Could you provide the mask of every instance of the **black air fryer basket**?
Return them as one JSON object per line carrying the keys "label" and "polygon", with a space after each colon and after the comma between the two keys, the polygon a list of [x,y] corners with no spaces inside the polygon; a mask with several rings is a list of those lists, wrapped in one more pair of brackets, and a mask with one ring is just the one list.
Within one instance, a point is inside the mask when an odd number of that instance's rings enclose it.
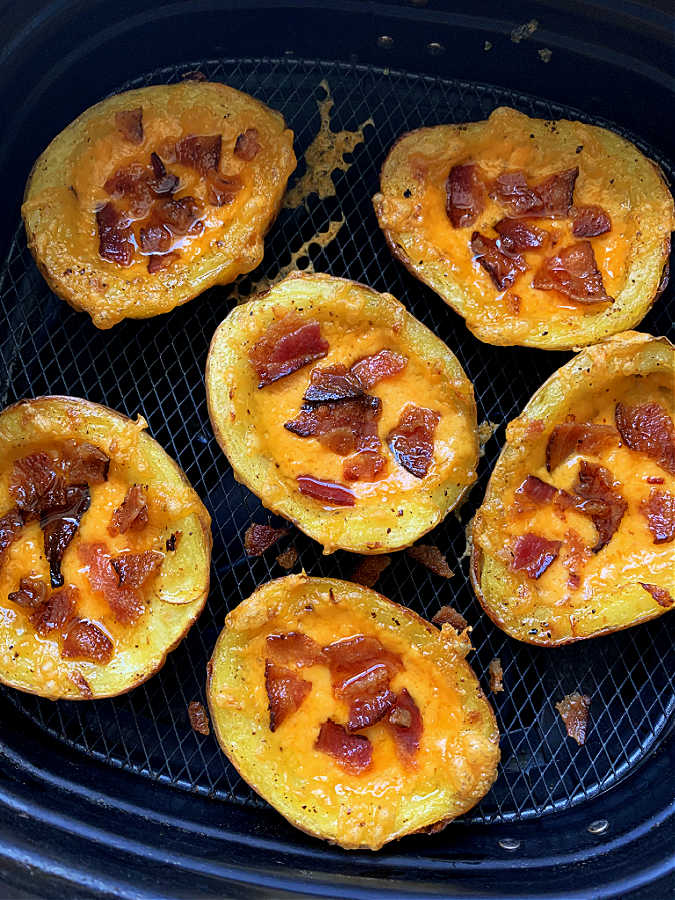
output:
{"label": "black air fryer basket", "polygon": [[[25,2],[0,4],[6,32],[0,71],[0,159],[3,176],[0,289],[0,407],[22,397],[50,393],[79,395],[148,420],[150,431],[184,469],[213,516],[212,590],[204,614],[158,675],[124,697],[88,703],[52,702],[0,688],[0,896],[172,898],[235,896],[427,897],[666,898],[673,896],[673,723],[675,657],[666,617],[630,630],[554,651],[527,646],[505,636],[483,615],[468,583],[465,533],[504,440],[504,424],[519,413],[529,396],[571,354],[495,347],[477,342],[457,315],[391,258],[371,207],[380,167],[393,140],[417,126],[482,119],[500,104],[543,118],[569,117],[608,126],[628,136],[672,178],[673,144],[672,24],[665,3],[501,3],[477,0],[468,5],[432,0],[304,2],[300,0],[159,2]],[[236,481],[210,430],[202,375],[211,335],[232,305],[231,287],[216,288],[169,314],[102,332],[51,294],[28,253],[19,215],[21,193],[32,162],[54,135],[90,104],[119,89],[178,80],[194,69],[252,94],[282,112],[296,135],[298,163],[319,126],[319,101],[331,92],[333,129],[355,130],[370,120],[346,170],[333,173],[336,195],[281,214],[269,235],[263,264],[238,287],[244,292],[264,276],[274,277],[305,243],[296,266],[355,279],[393,294],[453,348],[475,386],[480,421],[500,423],[481,460],[478,481],[465,505],[430,535],[458,573],[446,583],[400,553],[378,583],[379,591],[427,616],[450,602],[473,624],[471,663],[485,686],[489,660],[502,659],[506,691],[490,696],[500,727],[502,758],[497,784],[477,807],[438,835],[409,837],[376,853],[344,852],[297,832],[253,793],[224,758],[215,740],[190,730],[188,701],[204,699],[205,667],[227,612],[267,579],[284,574],[271,554],[252,560],[242,550],[247,524],[269,518],[257,499]],[[567,738],[554,703],[576,689],[592,696],[590,736],[583,748]],[[350,577],[356,560],[345,552],[322,558],[317,545],[297,532],[292,537],[308,574]],[[672,336],[673,292],[669,288],[641,325],[641,331]],[[345,224],[327,245],[311,240],[344,216]]]}

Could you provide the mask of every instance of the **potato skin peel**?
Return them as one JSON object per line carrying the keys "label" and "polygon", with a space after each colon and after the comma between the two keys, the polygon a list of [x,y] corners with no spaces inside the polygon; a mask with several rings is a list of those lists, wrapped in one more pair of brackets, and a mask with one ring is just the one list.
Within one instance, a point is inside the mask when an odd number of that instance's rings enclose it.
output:
{"label": "potato skin peel", "polygon": [[[130,640],[116,650],[111,662],[105,665],[79,660],[61,659],[50,642],[39,644],[39,659],[20,655],[7,666],[8,644],[19,650],[19,637],[4,627],[0,631],[0,681],[11,687],[51,699],[99,699],[124,693],[146,681],[164,665],[167,656],[182,640],[203,609],[209,592],[210,557],[212,541],[209,515],[182,471],[155,440],[145,433],[146,424],[141,416],[134,422],[122,414],[90,401],[66,396],[45,396],[17,402],[0,413],[0,455],[4,455],[4,447],[34,446],[42,433],[48,441],[70,438],[92,442],[110,455],[112,465],[119,464],[130,482],[150,484],[150,497],[167,513],[168,527],[166,538],[171,531],[180,530],[182,534],[175,551],[166,555],[158,582],[146,598],[146,611],[137,624],[129,629]],[[50,671],[58,670],[54,686],[47,688],[38,670],[39,664],[46,664]],[[77,535],[65,555],[77,553]],[[29,651],[35,652],[36,639],[28,635]],[[77,688],[83,675],[91,691]],[[99,486],[93,485],[92,497]]]}
{"label": "potato skin peel", "polygon": [[[467,635],[458,635],[447,625],[441,631],[406,608],[363,586],[335,579],[308,577],[304,572],[265,583],[228,615],[207,670],[207,694],[211,721],[219,744],[243,779],[291,823],[304,832],[348,849],[378,849],[385,843],[413,833],[435,833],[478,802],[494,783],[499,756],[499,733],[493,711],[465,657],[471,646]],[[387,633],[408,644],[430,666],[439,671],[460,698],[463,723],[461,734],[467,738],[471,759],[460,761],[464,777],[452,773],[448,759],[440,760],[432,778],[439,790],[445,789],[443,802],[418,798],[412,785],[408,797],[404,786],[398,810],[388,810],[383,820],[377,820],[375,799],[367,799],[373,808],[371,821],[356,829],[341,830],[339,810],[318,800],[312,810],[303,792],[308,779],[292,767],[282,777],[275,772],[296,757],[286,737],[283,757],[265,745],[264,734],[269,725],[266,702],[259,709],[245,680],[259,669],[261,680],[264,663],[246,652],[255,636],[282,630],[285,616],[302,625],[302,614],[310,620],[314,612],[329,623],[331,608],[369,621],[369,633],[379,636],[387,647]],[[326,756],[326,772],[336,768]],[[370,774],[358,777],[366,785]],[[302,707],[293,715],[302,717]],[[464,785],[457,789],[458,776]],[[414,768],[409,777],[414,783]],[[311,605],[312,611],[301,611]]]}
{"label": "potato skin peel", "polygon": [[[29,248],[50,289],[76,309],[88,312],[97,328],[108,329],[124,318],[146,318],[170,311],[215,285],[231,283],[240,274],[253,270],[263,258],[263,240],[280,209],[287,181],[295,166],[292,131],[286,129],[282,116],[259,101],[224,84],[188,81],[178,84],[145,87],[109,97],[85,111],[53,139],[35,163],[27,183],[22,210]],[[141,106],[146,134],[142,146],[112,144],[119,156],[113,164],[107,157],[97,161],[100,177],[98,203],[106,200],[102,184],[119,167],[136,158],[148,163],[153,146],[152,117],[172,122],[180,114],[193,124],[192,133],[223,133],[223,165],[228,161],[233,135],[252,127],[258,128],[262,147],[254,161],[244,163],[241,171],[253,171],[252,188],[243,204],[236,199],[234,218],[230,206],[209,210],[209,216],[223,224],[207,228],[202,238],[194,239],[173,265],[152,275],[147,272],[147,256],[126,269],[99,257],[95,209],[83,209],[69,187],[89,165],[90,141],[115,141],[115,113]]]}
{"label": "potato skin peel", "polygon": [[[587,616],[578,619],[561,634],[548,640],[540,620],[552,609],[543,603],[538,609],[530,608],[528,621],[522,621],[522,614],[509,609],[509,603],[515,601],[519,585],[528,585],[536,591],[536,584],[521,572],[511,572],[501,559],[497,559],[489,550],[491,536],[502,534],[503,522],[499,510],[504,508],[503,493],[518,481],[525,470],[527,460],[543,457],[548,437],[554,427],[564,421],[578,399],[589,396],[588,380],[593,382],[593,397],[602,396],[603,388],[611,386],[615,379],[630,376],[643,378],[655,373],[663,373],[675,384],[675,350],[668,339],[635,332],[625,332],[584,350],[557,371],[537,390],[520,415],[507,426],[507,439],[489,482],[484,499],[473,521],[473,545],[470,569],[471,582],[482,607],[495,624],[509,635],[527,643],[543,646],[557,646],[614,632],[658,617],[669,611],[651,599],[637,581],[614,586],[607,596],[594,597],[586,603],[604,616],[604,623],[595,627]],[[643,537],[646,552],[653,545],[645,524]],[[640,479],[640,454],[635,454],[636,479]],[[536,636],[528,633],[532,626],[539,626]],[[544,423],[535,429],[532,423]],[[537,467],[535,461],[529,472]]]}

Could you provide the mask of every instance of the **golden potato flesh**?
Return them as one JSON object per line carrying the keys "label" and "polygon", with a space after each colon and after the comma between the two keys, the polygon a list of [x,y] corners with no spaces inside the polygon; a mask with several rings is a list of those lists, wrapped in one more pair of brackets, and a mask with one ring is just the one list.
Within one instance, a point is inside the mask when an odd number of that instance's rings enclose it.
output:
{"label": "golden potato flesh", "polygon": [[472,574],[475,591],[483,607],[497,625],[512,636],[531,643],[554,646],[621,629],[658,617],[672,609],[675,592],[675,353],[669,340],[629,331],[583,351],[551,376],[507,429],[507,441],[491,477],[484,501],[474,520]]}
{"label": "golden potato flesh", "polygon": [[[208,699],[213,726],[220,745],[245,780],[296,827],[348,849],[377,849],[388,841],[416,831],[435,831],[477,803],[494,783],[499,756],[498,731],[494,715],[465,656],[471,644],[446,624],[441,630],[370,589],[344,581],[299,575],[288,576],[265,584],[229,614],[208,667]],[[376,708],[374,673],[390,667],[379,684],[381,706]],[[370,673],[368,685],[363,687],[364,670]]]}

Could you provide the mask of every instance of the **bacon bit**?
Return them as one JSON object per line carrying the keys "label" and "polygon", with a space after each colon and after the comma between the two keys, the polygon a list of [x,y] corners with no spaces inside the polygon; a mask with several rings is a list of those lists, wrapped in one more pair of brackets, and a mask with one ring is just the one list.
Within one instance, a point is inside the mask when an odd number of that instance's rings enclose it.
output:
{"label": "bacon bit", "polygon": [[368,738],[363,736],[350,734],[343,726],[330,719],[322,724],[315,745],[316,749],[333,757],[338,765],[351,774],[358,775],[369,769],[372,763],[372,746]]}
{"label": "bacon bit", "polygon": [[179,199],[173,197],[161,198],[156,201],[153,210],[153,218],[156,222],[169,228],[174,235],[181,236],[199,234],[203,231],[203,223],[200,218],[202,214],[202,207],[199,201],[191,196],[185,196]]}
{"label": "bacon bit", "polygon": [[440,421],[440,415],[435,411],[408,404],[401,414],[398,424],[389,434],[387,440],[391,450],[397,462],[405,469],[417,478],[422,478],[426,475],[433,460],[434,443],[433,438],[437,426]]}
{"label": "bacon bit", "polygon": [[622,403],[617,403],[615,411],[615,421],[623,442],[632,450],[642,453],[655,461],[657,465],[670,474],[675,475],[675,427],[671,418],[663,407],[654,401],[629,408]]}
{"label": "bacon bit", "polygon": [[486,270],[496,287],[501,291],[512,286],[518,273],[526,271],[528,267],[523,257],[519,253],[507,254],[501,249],[500,244],[501,239],[494,239],[485,236],[478,231],[474,231],[471,238],[471,247],[474,261],[478,261],[481,266]]}
{"label": "bacon bit", "polygon": [[649,476],[646,478],[646,482],[651,485],[661,485],[665,483],[665,479],[659,476]]}
{"label": "bacon bit", "polygon": [[459,634],[463,632],[468,626],[467,620],[456,610],[450,605],[444,605],[439,609],[431,619],[432,623],[440,627],[445,624],[449,625]]}
{"label": "bacon bit", "polygon": [[[139,163],[134,163],[126,167],[119,169],[105,181],[104,188],[105,192],[115,200],[123,199],[131,217],[138,219],[145,217],[150,211],[155,199],[152,176],[147,167]],[[117,216],[123,216],[113,204],[106,204],[111,206]],[[128,216],[124,215],[125,227],[131,224]],[[108,212],[108,216],[112,217],[112,212]]]}
{"label": "bacon bit", "polygon": [[586,563],[592,557],[592,552],[585,544],[578,533],[574,529],[570,529],[565,535],[565,541],[567,549],[562,565],[569,570],[568,585],[569,589],[573,591],[577,590],[581,583],[581,571]]}
{"label": "bacon bit", "polygon": [[493,658],[488,666],[489,677],[490,681],[490,689],[492,693],[504,692],[503,679],[503,671],[500,658]]}
{"label": "bacon bit", "polygon": [[659,605],[665,608],[671,607],[675,601],[673,599],[669,592],[665,589],[653,584],[638,582],[653,598]]}
{"label": "bacon bit", "polygon": [[112,558],[111,562],[118,576],[120,585],[127,585],[132,588],[139,588],[147,581],[157,575],[164,559],[164,554],[159,551],[147,550],[139,553],[126,552]]}
{"label": "bacon bit", "polygon": [[65,483],[58,470],[56,461],[46,453],[40,451],[14,461],[9,484],[9,492],[19,511],[26,521],[40,517],[44,510],[64,505],[66,501],[66,488]]}
{"label": "bacon bit", "polygon": [[268,549],[280,540],[284,536],[289,533],[290,529],[286,528],[275,528],[271,526],[257,523],[252,523],[248,528],[245,534],[244,543],[245,552],[250,556],[260,556]]}
{"label": "bacon bit", "polygon": [[222,146],[222,134],[204,136],[189,136],[176,143],[175,147],[176,159],[180,163],[194,169],[204,176],[210,171],[218,169],[220,162]]}
{"label": "bacon bit", "polygon": [[179,252],[173,251],[168,253],[160,255],[153,255],[149,256],[147,269],[150,274],[154,274],[167,268],[175,262],[180,256]]}
{"label": "bacon bit", "polygon": [[132,234],[128,218],[121,213],[112,203],[108,202],[96,212],[96,218],[99,237],[99,256],[108,261],[126,267],[130,266],[133,260],[134,248],[130,238]]}
{"label": "bacon bit", "polygon": [[273,733],[280,726],[287,717],[295,712],[302,704],[310,692],[312,685],[292,671],[266,660],[265,671],[265,685],[269,701],[270,729]]}
{"label": "bacon bit", "polygon": [[299,490],[304,495],[309,496],[317,500],[322,501],[331,506],[355,506],[355,496],[346,486],[337,483],[316,479],[308,475],[301,475],[296,478]]}
{"label": "bacon bit", "polygon": [[146,495],[142,486],[135,484],[127,490],[127,492],[121,505],[114,511],[108,531],[112,535],[125,533],[129,530],[138,531],[143,530],[148,522],[148,507]]}
{"label": "bacon bit", "polygon": [[511,565],[513,571],[525,571],[530,578],[537,579],[545,572],[558,556],[562,542],[550,540],[533,533],[527,533],[517,538],[513,546],[513,559]]}
{"label": "bacon bit", "polygon": [[494,225],[494,229],[499,233],[500,237],[497,242],[497,246],[502,252],[510,255],[520,253],[527,250],[542,247],[547,237],[547,232],[531,224],[518,219],[503,218]]}
{"label": "bacon bit", "polygon": [[65,501],[63,505],[43,511],[40,520],[40,526],[43,532],[45,555],[48,561],[50,570],[51,586],[55,588],[63,586],[64,580],[61,571],[61,565],[64,553],[78,530],[83,515],[90,507],[90,492],[87,484],[71,485],[66,488]]}
{"label": "bacon bit", "polygon": [[369,685],[369,691],[362,696],[357,695],[351,699],[348,722],[345,727],[351,733],[357,732],[373,725],[380,721],[392,711],[396,701],[396,695],[388,688],[388,681],[377,688],[373,685]]}
{"label": "bacon bit", "polygon": [[388,349],[382,349],[378,353],[363,358],[357,361],[351,366],[350,371],[357,378],[364,390],[369,390],[384,379],[390,378],[398,374],[406,368],[408,360],[405,356]]}
{"label": "bacon bit", "polygon": [[380,472],[384,469],[386,462],[385,458],[379,453],[371,451],[363,451],[345,461],[343,465],[343,477],[348,481],[359,481],[359,480],[371,482],[376,480]]}
{"label": "bacon bit", "polygon": [[484,209],[484,201],[485,189],[477,166],[472,164],[453,166],[450,171],[446,183],[446,213],[454,228],[468,227],[473,224]]}
{"label": "bacon bit", "polygon": [[642,501],[640,505],[641,512],[647,519],[649,529],[653,536],[654,544],[669,543],[675,539],[675,495],[667,491],[652,489],[649,498]]}
{"label": "bacon bit", "polygon": [[525,497],[536,503],[545,503],[552,502],[558,492],[555,487],[532,475],[528,475],[515,492],[517,504],[520,497]]}
{"label": "bacon bit", "polygon": [[0,565],[2,564],[7,551],[10,546],[17,538],[24,524],[24,517],[22,513],[16,509],[11,510],[0,518]]}
{"label": "bacon bit", "polygon": [[243,187],[243,183],[239,175],[222,175],[212,171],[207,177],[207,199],[210,204],[217,207],[228,205],[234,201],[237,195]]}
{"label": "bacon bit", "polygon": [[262,388],[302,368],[312,362],[326,356],[330,345],[321,336],[319,323],[314,320],[304,320],[295,313],[289,313],[280,320],[273,322],[268,328],[263,336],[249,351],[249,359],[259,378],[258,389]]}
{"label": "bacon bit", "polygon": [[47,597],[48,588],[46,584],[42,579],[34,577],[21,577],[18,591],[8,594],[8,600],[21,606],[28,609],[32,609],[45,601]]}
{"label": "bacon bit", "polygon": [[311,372],[309,385],[303,398],[307,403],[316,404],[361,399],[364,395],[364,389],[358,377],[342,365],[336,365],[324,368],[316,368]]}
{"label": "bacon bit", "polygon": [[78,547],[78,555],[83,565],[87,567],[86,576],[93,591],[101,593],[107,602],[116,618],[124,624],[133,624],[138,620],[145,610],[144,604],[134,589],[127,585],[120,585],[118,576],[106,547],[100,543],[81,543]]}
{"label": "bacon bit", "polygon": [[146,227],[141,227],[139,231],[139,242],[141,250],[145,253],[152,254],[163,254],[169,251],[173,241],[173,237],[167,226],[155,224],[150,224]]}
{"label": "bacon bit", "polygon": [[78,619],[69,629],[62,644],[61,656],[65,658],[85,660],[94,663],[105,665],[111,661],[114,651],[114,644],[110,637],[96,624],[86,619]]}
{"label": "bacon bit", "polygon": [[255,127],[247,129],[237,137],[233,151],[235,156],[247,162],[252,160],[262,148],[258,140],[258,131]]}
{"label": "bacon bit", "polygon": [[205,708],[201,702],[197,701],[191,701],[188,705],[188,714],[191,726],[194,731],[204,736],[210,735],[210,728],[208,716]]}
{"label": "bacon bit", "polygon": [[610,540],[616,531],[627,508],[627,503],[614,484],[611,473],[603,466],[581,460],[577,481],[573,489],[576,494],[584,499],[602,504],[601,508],[589,514],[598,534],[598,541],[592,549],[594,553],[599,552]]}
{"label": "bacon bit", "polygon": [[562,218],[568,216],[573,202],[573,194],[576,180],[579,173],[579,168],[575,167],[551,176],[534,189],[540,200],[542,205],[539,215],[554,218]]}
{"label": "bacon bit", "polygon": [[365,395],[359,400],[347,400],[340,402],[314,405],[305,402],[296,418],[284,424],[285,428],[300,437],[317,437],[320,443],[339,455],[346,455],[363,450],[377,451],[381,445],[377,430],[377,423],[381,415],[381,402],[378,398]]}
{"label": "bacon bit", "polygon": [[433,573],[441,577],[448,579],[453,577],[454,573],[449,566],[446,558],[435,545],[421,544],[407,548],[408,555],[417,562],[422,564]]}
{"label": "bacon bit", "polygon": [[516,218],[529,217],[539,217],[562,218],[568,216],[573,200],[573,192],[579,169],[576,167],[551,176],[538,186],[532,187],[528,184],[525,174],[521,171],[505,173],[496,178],[490,194],[506,208],[510,216]]}
{"label": "bacon bit", "polygon": [[156,152],[152,152],[150,158],[155,180],[149,183],[154,193],[160,196],[168,194],[171,195],[177,190],[179,184],[179,180],[178,176],[168,173],[162,159]]}
{"label": "bacon bit", "polygon": [[74,616],[78,595],[78,591],[76,587],[69,585],[61,590],[54,593],[35,608],[30,617],[30,622],[40,636],[46,636],[54,631],[63,629],[64,625]]}
{"label": "bacon bit", "polygon": [[572,233],[578,237],[594,237],[611,231],[611,220],[609,216],[600,206],[594,205],[578,207],[574,211],[574,219],[572,227]]}
{"label": "bacon bit", "polygon": [[115,123],[116,127],[126,140],[134,144],[141,144],[143,140],[142,107],[138,107],[130,110],[122,110],[115,113]]}
{"label": "bacon bit", "polygon": [[64,466],[64,470],[71,482],[76,483],[85,482],[90,485],[102,483],[107,481],[110,463],[110,458],[102,450],[88,442],[79,443],[68,438],[63,444],[62,455]]}
{"label": "bacon bit", "polygon": [[554,427],[548,439],[546,450],[546,467],[548,472],[552,472],[556,468],[573,453],[583,453],[595,455],[615,442],[618,438],[617,433],[612,426],[590,423],[581,423],[569,422]]}
{"label": "bacon bit", "polygon": [[169,536],[166,540],[165,544],[165,548],[167,552],[175,552],[175,551],[182,536],[182,531],[176,531]]}
{"label": "bacon bit", "polygon": [[364,556],[359,564],[351,576],[351,581],[367,587],[374,587],[385,569],[391,564],[391,557],[387,555],[374,555],[372,556]]}
{"label": "bacon bit", "polygon": [[564,723],[568,736],[574,739],[580,747],[585,743],[591,698],[576,692],[564,697],[562,701],[555,705]]}
{"label": "bacon bit", "polygon": [[559,253],[544,260],[537,271],[532,282],[532,287],[542,290],[556,290],[575,302],[586,303],[613,302],[613,298],[608,296],[604,287],[602,276],[598,269],[592,246],[589,241],[582,241],[564,248]]}
{"label": "bacon bit", "polygon": [[323,652],[317,643],[310,637],[300,632],[288,632],[268,635],[266,641],[268,655],[271,661],[282,666],[293,664],[299,667],[312,666],[325,661]]}
{"label": "bacon bit", "polygon": [[396,697],[395,706],[389,716],[388,722],[391,728],[398,753],[404,763],[410,764],[418,751],[423,728],[423,722],[419,709],[407,689],[403,688]]}

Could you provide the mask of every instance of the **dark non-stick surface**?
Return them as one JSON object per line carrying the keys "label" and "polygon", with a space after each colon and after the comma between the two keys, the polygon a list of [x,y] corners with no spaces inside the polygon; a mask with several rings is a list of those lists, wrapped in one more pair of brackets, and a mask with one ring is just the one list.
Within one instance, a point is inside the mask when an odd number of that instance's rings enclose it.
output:
{"label": "dark non-stick surface", "polygon": [[[395,295],[454,350],[475,386],[479,419],[501,424],[486,446],[477,481],[466,504],[425,539],[438,545],[457,574],[448,583],[430,573],[399,552],[376,587],[389,597],[430,617],[443,603],[452,603],[473,624],[471,663],[487,691],[487,665],[495,655],[502,659],[506,692],[491,697],[501,732],[502,761],[496,786],[465,819],[473,822],[514,821],[565,809],[610,788],[651,754],[666,733],[675,702],[671,673],[675,670],[672,643],[663,620],[567,648],[548,650],[523,645],[505,636],[485,617],[468,584],[465,527],[480,501],[504,438],[504,424],[517,415],[536,388],[571,355],[516,348],[496,348],[476,341],[456,314],[390,257],[369,201],[378,188],[378,173],[389,146],[401,133],[420,126],[483,119],[498,105],[509,104],[533,116],[584,118],[583,113],[496,88],[372,68],[284,59],[210,60],[154,72],[126,87],[177,80],[193,68],[252,94],[281,111],[295,132],[299,160],[318,129],[322,79],[326,79],[333,99],[332,128],[356,130],[368,118],[364,142],[355,149],[348,172],[334,172],[336,196],[322,201],[312,194],[305,208],[283,211],[268,237],[265,259],[251,280],[275,274],[302,244],[342,217],[347,221],[327,247],[315,244],[297,265],[354,279]],[[4,405],[22,397],[51,393],[79,395],[148,420],[150,432],[182,466],[212,514],[214,543],[211,595],[199,622],[156,677],[124,697],[90,703],[52,702],[7,690],[20,718],[29,717],[47,732],[90,756],[181,788],[250,807],[262,804],[226,761],[213,738],[195,735],[188,722],[187,702],[204,698],[205,666],[227,612],[263,582],[286,573],[275,562],[276,548],[258,560],[245,557],[242,537],[250,521],[267,522],[267,513],[250,491],[238,485],[210,430],[202,378],[211,335],[231,306],[231,287],[216,288],[168,315],[143,322],[127,322],[103,332],[51,294],[34,265],[19,226],[4,267],[0,287],[0,400]],[[349,578],[358,560],[345,552],[322,558],[319,546],[296,531],[279,546],[293,543],[308,574]],[[553,704],[576,689],[592,696],[590,737],[581,749],[568,737]],[[672,329],[672,291],[666,292],[640,329],[660,335]]]}

